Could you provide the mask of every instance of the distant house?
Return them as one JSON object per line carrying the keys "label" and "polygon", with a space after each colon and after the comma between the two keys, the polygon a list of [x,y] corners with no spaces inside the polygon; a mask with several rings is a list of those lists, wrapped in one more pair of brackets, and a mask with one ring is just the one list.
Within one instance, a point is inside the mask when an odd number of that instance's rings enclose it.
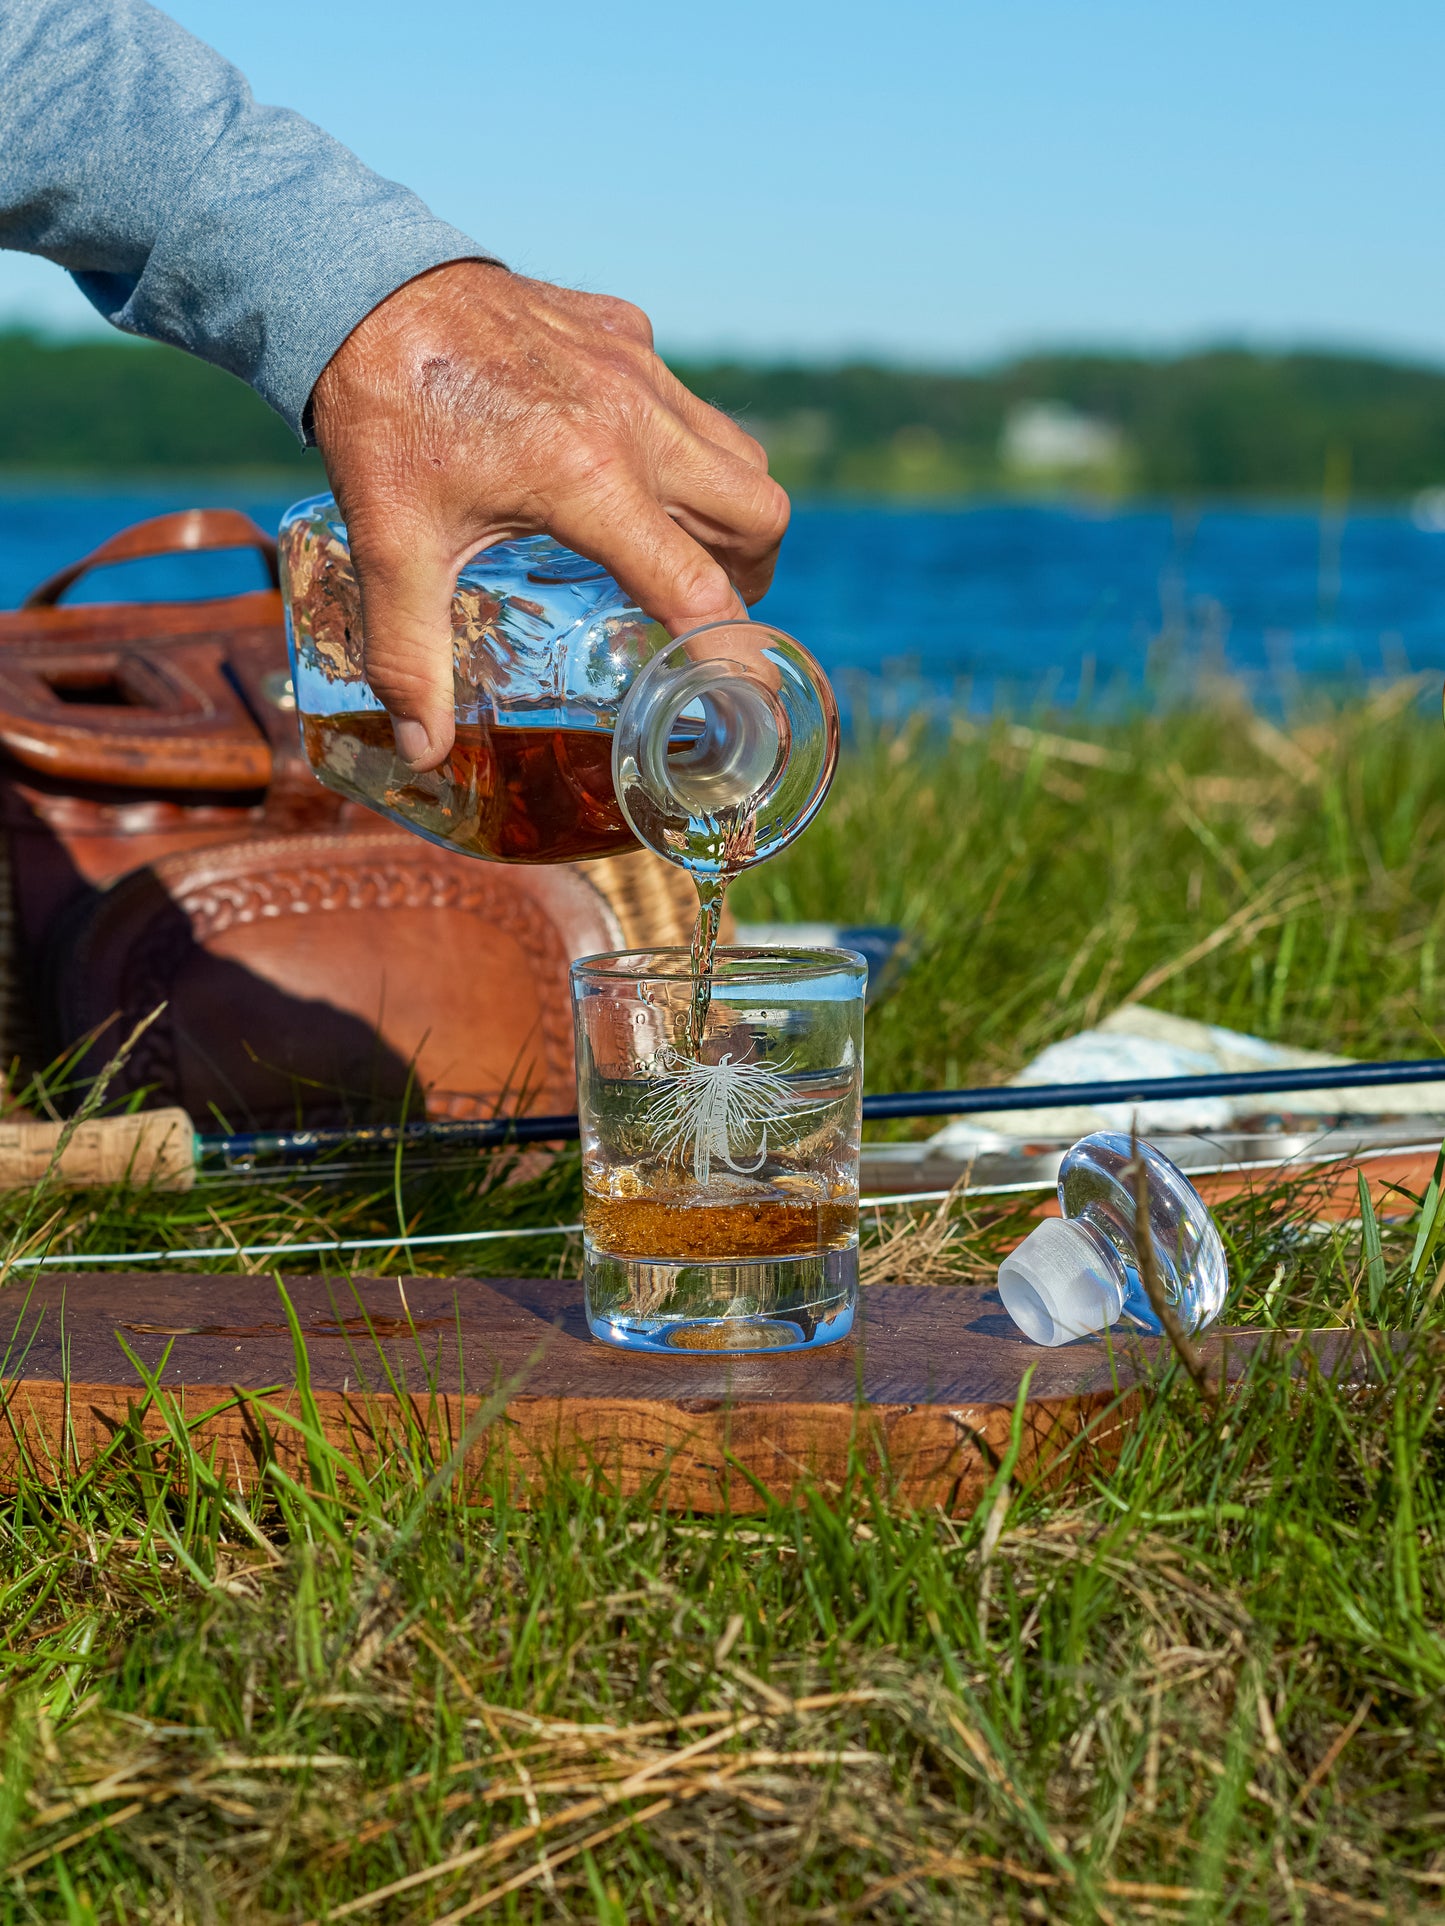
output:
{"label": "distant house", "polygon": [[1007,415],[1000,440],[999,455],[1004,466],[1016,472],[1040,476],[1072,474],[1111,467],[1120,459],[1123,444],[1119,430],[1110,422],[1084,414],[1066,403],[1048,400],[1019,403]]}

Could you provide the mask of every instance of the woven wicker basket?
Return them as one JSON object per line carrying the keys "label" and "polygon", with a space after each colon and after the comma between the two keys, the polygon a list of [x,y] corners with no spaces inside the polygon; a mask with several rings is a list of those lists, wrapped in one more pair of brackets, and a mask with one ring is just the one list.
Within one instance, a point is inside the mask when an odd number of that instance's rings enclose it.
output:
{"label": "woven wicker basket", "polygon": [[[656,948],[689,945],[698,911],[698,895],[689,873],[649,851],[640,850],[582,866],[582,872],[606,898],[622,926],[624,945],[629,948]],[[732,941],[732,918],[725,910],[721,930],[722,941]]]}

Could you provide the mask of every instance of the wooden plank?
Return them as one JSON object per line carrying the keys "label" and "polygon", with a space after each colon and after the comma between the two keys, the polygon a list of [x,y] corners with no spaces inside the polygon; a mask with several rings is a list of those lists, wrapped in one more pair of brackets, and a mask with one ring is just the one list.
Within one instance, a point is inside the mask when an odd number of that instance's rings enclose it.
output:
{"label": "wooden plank", "polygon": [[[326,1435],[368,1463],[425,1433],[433,1453],[447,1454],[499,1389],[496,1421],[467,1445],[464,1476],[475,1480],[502,1450],[523,1482],[557,1462],[676,1507],[751,1509],[807,1478],[837,1486],[854,1447],[899,1501],[969,1512],[986,1489],[1009,1432],[1025,1370],[1035,1367],[1025,1413],[1020,1477],[1062,1479],[1115,1452],[1161,1355],[1159,1342],[1134,1338],[1044,1351],[1021,1338],[992,1290],[965,1287],[866,1287],[856,1337],[811,1354],[652,1356],[618,1352],[590,1340],[578,1284],[571,1281],[291,1277],[284,1281],[304,1334],[311,1388]],[[166,1426],[119,1341],[150,1371],[229,1484],[253,1488],[268,1455],[305,1471],[295,1356],[277,1284],[262,1275],[86,1274],[46,1277],[25,1294],[12,1290],[16,1321],[0,1373],[7,1423],[0,1431],[0,1477],[13,1483],[22,1454],[46,1477],[92,1463],[128,1421],[158,1440]],[[1205,1350],[1236,1374],[1267,1332],[1209,1334]],[[1312,1341],[1326,1370],[1340,1365],[1348,1334],[1320,1333]]]}
{"label": "wooden plank", "polygon": [[1197,1187],[1210,1205],[1229,1199],[1254,1196],[1275,1190],[1283,1180],[1291,1184],[1291,1216],[1326,1222],[1357,1220],[1360,1213],[1358,1178],[1363,1171],[1376,1213],[1382,1221],[1403,1221],[1414,1214],[1432,1176],[1437,1153],[1433,1150],[1425,1152],[1395,1152],[1273,1170],[1265,1169],[1200,1176]]}
{"label": "wooden plank", "polygon": [[[1268,1195],[1285,1183],[1290,1186],[1292,1216],[1326,1222],[1348,1221],[1359,1216],[1358,1173],[1363,1172],[1380,1221],[1403,1221],[1414,1214],[1433,1173],[1437,1151],[1431,1149],[1364,1153],[1314,1162],[1304,1160],[1229,1171],[1186,1173],[1210,1206],[1234,1199]],[[968,1175],[970,1166],[955,1159],[940,1159],[908,1169],[897,1167],[874,1172],[870,1188],[903,1196],[913,1187],[942,1189]],[[1059,1216],[1060,1212],[1053,1184],[1040,1182],[1033,1217]],[[981,1206],[1010,1199],[982,1189],[977,1200]],[[1017,1194],[1022,1202],[1028,1202],[1028,1191]]]}

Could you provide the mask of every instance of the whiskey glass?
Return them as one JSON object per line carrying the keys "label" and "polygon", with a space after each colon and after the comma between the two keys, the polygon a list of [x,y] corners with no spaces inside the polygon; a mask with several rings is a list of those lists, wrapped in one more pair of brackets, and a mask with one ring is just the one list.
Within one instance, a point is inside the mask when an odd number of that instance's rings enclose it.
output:
{"label": "whiskey glass", "polygon": [[687,950],[675,948],[589,956],[571,966],[584,1178],[584,1271],[588,1327],[604,1343],[649,1353],[795,1351],[838,1341],[850,1332],[856,1306],[865,960],[848,950],[717,949],[710,983],[700,987]]}

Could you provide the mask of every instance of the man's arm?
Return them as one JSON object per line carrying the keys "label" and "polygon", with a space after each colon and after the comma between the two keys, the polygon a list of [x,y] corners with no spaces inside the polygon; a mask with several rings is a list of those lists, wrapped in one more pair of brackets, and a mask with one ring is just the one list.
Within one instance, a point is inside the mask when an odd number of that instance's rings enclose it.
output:
{"label": "man's arm", "polygon": [[607,567],[640,605],[675,634],[732,615],[765,593],[790,509],[758,443],[679,384],[653,351],[648,320],[628,303],[514,277],[402,187],[382,179],[301,116],[256,104],[239,72],[143,0],[0,0],[0,245],[42,254],[68,268],[92,302],[119,327],[185,348],[242,376],[303,435],[311,422],[350,532],[363,603],[366,674],[393,717],[400,754],[420,770],[438,765],[453,742],[451,596],[464,561],[505,536],[545,530]]}
{"label": "man's arm", "polygon": [[372,172],[339,143],[296,113],[257,104],[240,72],[145,0],[0,0],[0,245],[45,256],[69,270],[91,303],[118,328],[179,346],[231,371],[253,386],[301,435],[314,383],[342,341],[365,316],[407,280],[446,261],[491,258],[474,240],[434,217],[411,191]]}

